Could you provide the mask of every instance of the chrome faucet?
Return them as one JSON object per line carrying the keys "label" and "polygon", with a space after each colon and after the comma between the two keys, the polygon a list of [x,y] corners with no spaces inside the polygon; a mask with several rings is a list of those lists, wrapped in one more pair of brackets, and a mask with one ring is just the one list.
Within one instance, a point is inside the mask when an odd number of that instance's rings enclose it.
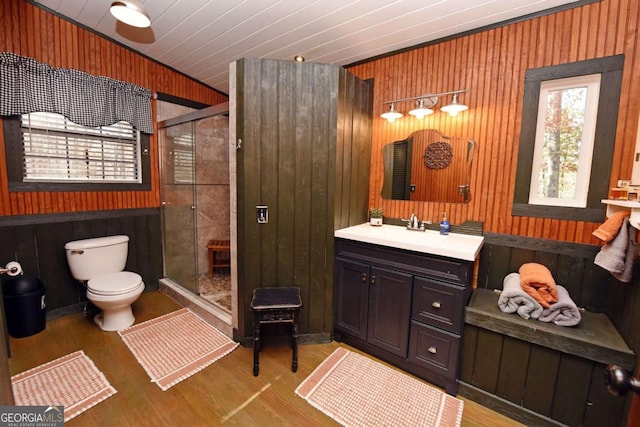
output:
{"label": "chrome faucet", "polygon": [[410,230],[425,231],[425,223],[423,222],[421,223],[418,219],[415,213],[412,213],[408,221],[407,228],[408,229]]}

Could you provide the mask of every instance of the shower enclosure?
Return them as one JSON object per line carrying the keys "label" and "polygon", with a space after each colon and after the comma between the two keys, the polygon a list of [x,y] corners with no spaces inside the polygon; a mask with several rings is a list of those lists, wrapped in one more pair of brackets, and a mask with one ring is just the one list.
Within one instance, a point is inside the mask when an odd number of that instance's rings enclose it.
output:
{"label": "shower enclosure", "polygon": [[196,295],[200,295],[227,312],[231,311],[230,271],[215,271],[213,277],[209,277],[209,264],[207,242],[212,239],[229,240],[230,233],[229,188],[229,169],[228,108],[226,104],[192,112],[159,122],[160,190],[162,205],[164,273],[166,277]]}

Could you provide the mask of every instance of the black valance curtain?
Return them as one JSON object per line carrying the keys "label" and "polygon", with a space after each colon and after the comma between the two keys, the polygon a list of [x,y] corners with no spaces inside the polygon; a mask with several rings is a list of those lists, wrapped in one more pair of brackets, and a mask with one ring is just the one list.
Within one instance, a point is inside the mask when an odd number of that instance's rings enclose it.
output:
{"label": "black valance curtain", "polygon": [[101,76],[93,76],[79,70],[55,68],[27,57],[20,56],[7,52],[0,52],[0,115],[5,116],[16,115],[34,112],[51,112],[61,114],[75,123],[89,127],[95,127],[111,125],[119,121],[126,121],[142,132],[153,134],[153,129],[150,100],[151,96],[150,90],[135,85]]}

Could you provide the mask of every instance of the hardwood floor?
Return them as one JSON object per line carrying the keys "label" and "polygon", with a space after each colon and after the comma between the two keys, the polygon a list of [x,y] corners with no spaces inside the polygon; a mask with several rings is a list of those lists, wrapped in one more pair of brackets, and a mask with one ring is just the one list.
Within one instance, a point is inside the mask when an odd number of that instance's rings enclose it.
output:
{"label": "hardwood floor", "polygon": [[[116,394],[65,424],[69,426],[208,426],[221,425],[254,426],[329,426],[339,425],[295,394],[294,390],[334,349],[344,344],[336,343],[300,346],[298,373],[292,373],[290,369],[291,350],[285,346],[264,346],[260,359],[260,376],[254,377],[252,373],[253,349],[240,347],[222,359],[164,392],[152,382],[117,333],[101,331],[92,321],[81,314],[75,314],[48,322],[44,331],[31,337],[10,340],[11,352],[10,371],[13,375],[77,350],[84,350],[115,388]],[[133,307],[138,323],[175,310],[181,307],[164,294],[157,292],[145,292]],[[522,426],[516,422],[464,398],[465,402],[462,426]]]}

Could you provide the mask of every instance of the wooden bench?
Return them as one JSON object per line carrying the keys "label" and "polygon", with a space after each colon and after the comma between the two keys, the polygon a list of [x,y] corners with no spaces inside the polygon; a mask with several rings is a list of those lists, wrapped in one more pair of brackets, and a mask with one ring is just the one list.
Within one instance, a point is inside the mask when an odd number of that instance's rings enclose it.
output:
{"label": "wooden bench", "polygon": [[[219,268],[230,268],[230,240],[219,240],[213,239],[209,240],[206,246],[208,250],[209,270],[208,272],[210,279],[213,275],[214,269]],[[219,258],[219,254],[225,254],[227,255]]]}
{"label": "wooden bench", "polygon": [[[478,279],[478,288],[474,290],[466,309],[459,388],[459,394],[493,409],[528,425],[622,426],[626,423],[625,407],[627,398],[612,396],[604,385],[604,369],[609,364],[617,364],[631,371],[635,371],[635,355],[603,311],[607,305],[610,274],[593,264],[593,258],[600,247],[537,239],[495,236],[484,236],[487,243],[481,252]],[[580,324],[574,327],[563,327],[531,319],[526,320],[514,313],[502,313],[497,303],[504,276],[514,271],[524,262],[539,262],[549,267],[557,282],[568,288],[571,296],[580,307],[590,307],[588,311],[583,312]]]}
{"label": "wooden bench", "polygon": [[565,327],[532,319],[525,320],[515,313],[503,313],[498,306],[499,293],[488,289],[475,289],[466,310],[465,323],[523,340],[529,343],[541,346],[604,364],[616,364],[630,371],[635,370],[635,356],[605,314],[582,311],[580,323],[574,327]]}

